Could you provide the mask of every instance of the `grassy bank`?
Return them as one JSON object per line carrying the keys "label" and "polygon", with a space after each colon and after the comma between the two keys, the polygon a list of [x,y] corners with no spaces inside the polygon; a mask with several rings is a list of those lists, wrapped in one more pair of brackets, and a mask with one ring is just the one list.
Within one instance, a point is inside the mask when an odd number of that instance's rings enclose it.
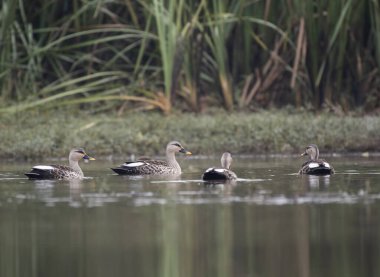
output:
{"label": "grassy bank", "polygon": [[45,157],[65,157],[72,146],[84,146],[93,156],[111,155],[125,157],[130,154],[145,155],[163,154],[166,143],[174,139],[181,141],[185,146],[195,154],[202,155],[218,154],[226,150],[241,154],[294,153],[301,151],[307,144],[312,143],[318,144],[322,152],[375,151],[379,151],[380,139],[380,117],[367,116],[363,117],[340,117],[329,114],[293,113],[279,111],[253,113],[236,113],[230,114],[223,112],[207,115],[183,114],[164,116],[158,113],[131,114],[120,117],[113,115],[91,115],[84,112],[79,112],[75,114],[66,112],[53,112],[42,113],[38,112],[0,118],[0,156],[4,159],[39,159]]}

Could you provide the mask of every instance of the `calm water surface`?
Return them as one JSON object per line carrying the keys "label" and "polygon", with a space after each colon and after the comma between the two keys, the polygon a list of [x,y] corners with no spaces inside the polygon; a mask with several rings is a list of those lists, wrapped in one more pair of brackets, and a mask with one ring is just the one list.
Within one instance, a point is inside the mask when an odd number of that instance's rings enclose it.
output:
{"label": "calm water surface", "polygon": [[108,168],[121,162],[96,161],[82,166],[85,174],[91,178],[78,182],[48,181],[28,181],[22,174],[30,168],[31,164],[0,164],[0,276],[6,276],[174,276],[346,276],[380,276],[380,158],[338,157],[328,159],[338,173],[331,177],[297,176],[296,172],[303,160],[295,157],[281,158],[235,157],[233,167],[241,180],[231,184],[207,185],[200,180],[201,173],[209,166],[219,164],[219,156],[214,159],[180,159],[184,173],[180,178],[172,180],[154,177],[146,178],[115,176]]}

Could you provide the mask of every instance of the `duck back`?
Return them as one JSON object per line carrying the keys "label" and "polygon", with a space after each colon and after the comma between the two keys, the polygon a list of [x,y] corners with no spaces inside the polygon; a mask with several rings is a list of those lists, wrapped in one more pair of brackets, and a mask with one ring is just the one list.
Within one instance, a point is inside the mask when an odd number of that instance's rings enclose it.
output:
{"label": "duck back", "polygon": [[299,173],[301,174],[318,175],[330,175],[335,173],[334,169],[330,166],[330,164],[323,160],[319,160],[315,161],[308,161],[303,164]]}
{"label": "duck back", "polygon": [[206,170],[202,176],[202,179],[205,181],[219,181],[232,180],[237,179],[237,177],[235,173],[230,170],[221,168],[210,168]]}

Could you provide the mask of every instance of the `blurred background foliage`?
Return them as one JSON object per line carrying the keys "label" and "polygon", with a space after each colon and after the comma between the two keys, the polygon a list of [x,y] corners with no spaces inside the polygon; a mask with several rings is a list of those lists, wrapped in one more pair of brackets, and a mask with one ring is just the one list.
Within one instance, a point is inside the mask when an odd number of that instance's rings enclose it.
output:
{"label": "blurred background foliage", "polygon": [[126,111],[155,109],[167,114],[174,110],[201,112],[210,107],[224,106],[226,110],[253,110],[259,108],[294,106],[318,110],[325,107],[345,112],[358,108],[370,113],[380,109],[380,5],[378,0],[326,0],[314,1],[292,0],[265,1],[231,0],[150,0],[144,1],[134,0],[2,0],[0,10],[0,112],[10,113],[33,108],[78,107],[90,109],[95,112],[116,111],[121,114]]}

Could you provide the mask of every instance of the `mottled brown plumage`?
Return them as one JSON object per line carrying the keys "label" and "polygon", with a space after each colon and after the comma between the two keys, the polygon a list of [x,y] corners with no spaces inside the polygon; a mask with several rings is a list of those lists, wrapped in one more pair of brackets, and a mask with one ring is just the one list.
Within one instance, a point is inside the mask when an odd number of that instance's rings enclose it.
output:
{"label": "mottled brown plumage", "polygon": [[115,172],[120,175],[152,175],[156,174],[161,175],[165,174],[172,175],[176,175],[181,174],[181,169],[178,163],[175,158],[175,153],[179,152],[188,155],[192,153],[184,149],[180,143],[176,141],[173,141],[167,144],[166,151],[166,161],[159,160],[145,159],[141,159],[134,162],[127,162],[115,168],[110,168]]}
{"label": "mottled brown plumage", "polygon": [[62,180],[83,179],[84,175],[80,167],[78,162],[82,159],[91,160],[95,160],[95,159],[87,155],[82,148],[78,148],[70,150],[69,160],[70,166],[60,165],[42,165],[34,166],[31,171],[24,174],[30,179],[57,179]]}

